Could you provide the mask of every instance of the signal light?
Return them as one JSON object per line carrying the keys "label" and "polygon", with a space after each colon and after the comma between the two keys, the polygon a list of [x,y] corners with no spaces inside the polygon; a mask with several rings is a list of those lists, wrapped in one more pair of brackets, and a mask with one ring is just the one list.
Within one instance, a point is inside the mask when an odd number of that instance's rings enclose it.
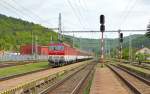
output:
{"label": "signal light", "polygon": [[123,33],[120,33],[120,42],[123,42]]}
{"label": "signal light", "polygon": [[100,27],[101,32],[104,32],[105,30],[105,25],[102,24]]}
{"label": "signal light", "polygon": [[123,33],[120,33],[120,38],[123,38]]}
{"label": "signal light", "polygon": [[104,24],[105,22],[105,16],[104,15],[100,15],[100,24]]}

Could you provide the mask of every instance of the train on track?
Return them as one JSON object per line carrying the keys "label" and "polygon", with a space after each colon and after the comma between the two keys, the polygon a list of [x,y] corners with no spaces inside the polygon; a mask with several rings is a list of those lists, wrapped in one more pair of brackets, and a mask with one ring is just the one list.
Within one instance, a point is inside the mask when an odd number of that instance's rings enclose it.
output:
{"label": "train on track", "polygon": [[76,48],[74,48],[67,44],[63,43],[50,43],[49,46],[48,54],[49,56],[48,62],[49,60],[49,65],[53,66],[54,67],[62,66],[65,65],[78,62],[86,60],[91,59],[93,58],[92,54],[84,51],[82,51]]}

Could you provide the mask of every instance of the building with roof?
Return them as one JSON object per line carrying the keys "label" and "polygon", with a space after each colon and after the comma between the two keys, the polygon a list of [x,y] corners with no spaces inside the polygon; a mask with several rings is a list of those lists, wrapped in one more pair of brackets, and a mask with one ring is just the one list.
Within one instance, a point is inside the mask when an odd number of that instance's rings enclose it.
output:
{"label": "building with roof", "polygon": [[141,49],[140,49],[135,53],[137,54],[139,53],[144,54],[150,54],[150,49],[145,47]]}

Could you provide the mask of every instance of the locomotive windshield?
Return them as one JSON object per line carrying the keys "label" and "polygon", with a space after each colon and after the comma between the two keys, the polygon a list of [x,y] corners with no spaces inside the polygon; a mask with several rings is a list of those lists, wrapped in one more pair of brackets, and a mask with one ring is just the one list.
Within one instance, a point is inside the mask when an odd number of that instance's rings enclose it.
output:
{"label": "locomotive windshield", "polygon": [[50,46],[49,49],[52,50],[64,50],[64,46]]}

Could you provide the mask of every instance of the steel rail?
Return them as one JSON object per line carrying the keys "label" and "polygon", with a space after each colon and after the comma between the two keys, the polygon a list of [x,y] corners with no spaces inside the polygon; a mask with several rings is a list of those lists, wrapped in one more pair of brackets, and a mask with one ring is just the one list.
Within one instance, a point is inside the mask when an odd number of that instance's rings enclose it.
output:
{"label": "steel rail", "polygon": [[146,79],[145,78],[138,75],[132,72],[131,72],[128,70],[120,66],[118,66],[112,65],[124,71],[133,76],[137,78],[146,84],[150,86],[150,81]]}
{"label": "steel rail", "polygon": [[91,74],[94,67],[92,67],[92,68],[84,78],[80,80],[80,81],[76,87],[74,89],[71,94],[75,94],[79,93],[79,91],[82,85],[86,80],[87,77]]}
{"label": "steel rail", "polygon": [[146,79],[145,78],[138,75],[132,72],[131,72],[128,70],[122,67],[116,66],[114,66],[124,71],[133,76],[137,78],[146,84],[150,86],[150,81]]}
{"label": "steel rail", "polygon": [[136,78],[143,82],[149,86],[149,82],[146,82],[148,81],[144,79],[144,81],[142,77],[138,77],[138,76],[134,74],[129,71],[117,66],[113,65],[107,65],[115,74],[121,78],[121,80],[123,80],[128,87],[136,94],[143,94],[141,91],[130,82],[118,73],[117,70],[116,70],[111,66],[113,66],[123,71]]}
{"label": "steel rail", "polygon": [[120,74],[116,72],[113,68],[108,65],[107,65],[119,78],[124,81],[127,86],[136,94],[141,94],[139,90],[133,86],[130,82],[126,80],[120,75],[118,75]]}
{"label": "steel rail", "polygon": [[133,66],[142,68],[148,70],[150,70],[150,67],[145,65],[139,65],[134,63],[133,65],[132,63]]}
{"label": "steel rail", "polygon": [[[78,73],[80,73],[80,71],[86,69],[87,67],[88,65],[89,67],[89,64],[87,65],[82,68],[71,74],[65,78],[59,81],[52,86],[47,88],[47,89],[42,91],[40,94],[46,94],[54,90],[59,87],[59,86],[64,84],[65,82],[69,80],[75,75]],[[81,79],[77,85],[75,85],[75,87],[71,92],[71,94],[75,94],[79,92],[80,88],[88,76],[91,72],[94,67],[94,65],[92,65],[92,67],[90,71],[86,74],[86,76]]]}
{"label": "steel rail", "polygon": [[49,87],[40,92],[39,94],[46,94],[51,91],[57,87],[59,87],[57,86],[63,84],[66,80],[70,78],[81,70],[85,68],[87,65],[83,67],[82,68],[77,70],[63,79],[61,80]]}

